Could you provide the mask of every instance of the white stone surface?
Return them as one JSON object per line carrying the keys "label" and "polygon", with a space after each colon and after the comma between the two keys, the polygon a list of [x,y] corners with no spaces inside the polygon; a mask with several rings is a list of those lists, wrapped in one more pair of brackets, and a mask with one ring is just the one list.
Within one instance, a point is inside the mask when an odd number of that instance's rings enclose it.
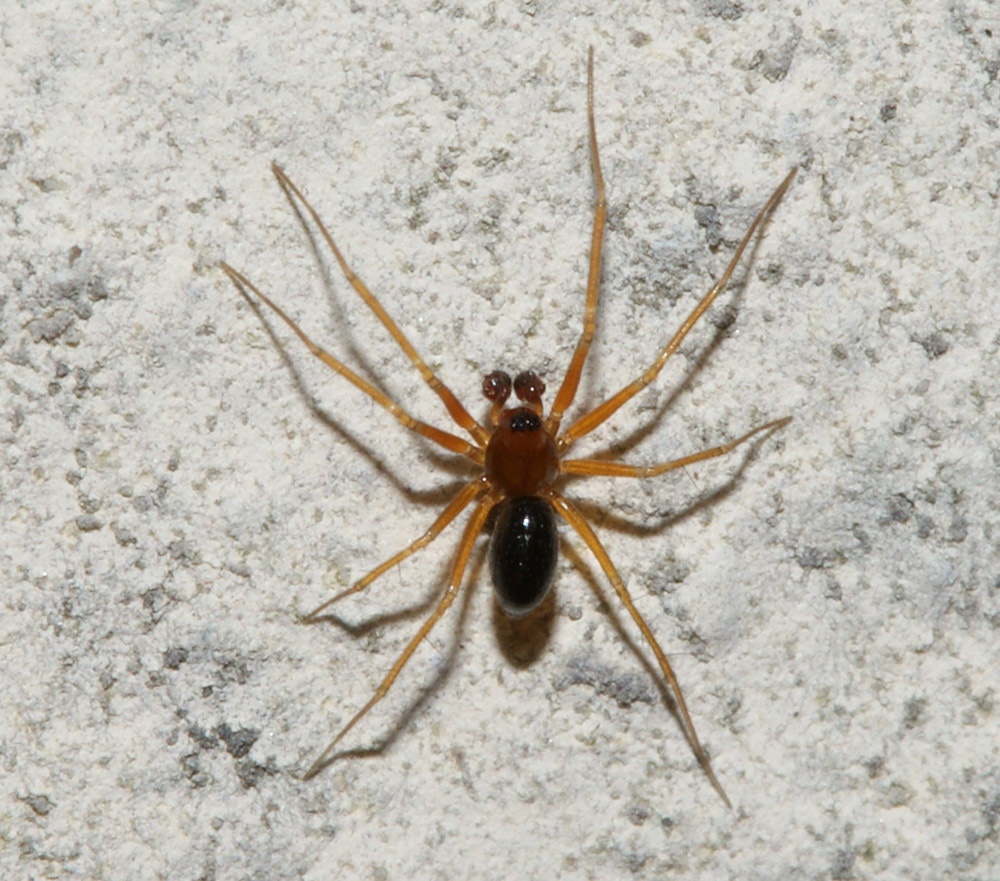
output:
{"label": "white stone surface", "polygon": [[[851,879],[1000,878],[998,440],[1000,11],[987,0],[943,4],[553,3],[82,3],[39,0],[0,11],[0,518],[0,875],[6,878]],[[315,337],[426,419],[447,427],[447,415],[336,271],[326,284],[304,233],[268,172],[277,159],[326,217],[345,253],[436,371],[479,414],[479,377],[492,368],[540,370],[554,391],[580,330],[592,197],[585,133],[585,54],[595,47],[598,127],[610,206],[598,332],[576,413],[641,373],[719,271],[759,206],[790,167],[802,167],[751,259],[652,387],[578,448],[651,464],[711,445],[785,413],[796,419],[755,449],[649,482],[572,482],[675,667],[696,724],[736,809],[724,809],[636,652],[648,655],[590,556],[567,534],[548,638],[519,649],[494,611],[480,548],[474,587],[418,651],[390,694],[343,742],[353,752],[310,782],[298,779],[335,731],[367,700],[440,589],[458,529],[337,610],[352,627],[297,625],[296,619],[423,531],[467,471],[410,436],[271,321],[281,348],[216,266],[223,258],[248,272]]]}

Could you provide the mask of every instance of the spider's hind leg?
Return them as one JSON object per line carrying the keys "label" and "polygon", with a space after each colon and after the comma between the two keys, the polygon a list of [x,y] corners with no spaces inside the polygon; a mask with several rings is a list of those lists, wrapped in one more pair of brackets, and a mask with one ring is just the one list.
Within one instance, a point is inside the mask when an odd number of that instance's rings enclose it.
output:
{"label": "spider's hind leg", "polygon": [[457,595],[475,540],[482,528],[488,514],[498,499],[498,493],[490,492],[478,504],[466,525],[454,559],[445,592],[433,611],[405,648],[379,686],[371,699],[348,721],[304,775],[304,779],[310,779],[326,766],[336,746],[342,739],[369,710],[386,695],[400,672],[416,649],[447,610]]}
{"label": "spider's hind leg", "polygon": [[571,503],[555,491],[549,490],[546,495],[558,512],[580,536],[593,554],[655,656],[682,718],[687,738],[703,771],[726,805],[732,809],[732,805],[711,767],[710,761],[699,740],[680,687],[669,661],[649,627],[635,606],[625,585],[604,548],[580,511]]}

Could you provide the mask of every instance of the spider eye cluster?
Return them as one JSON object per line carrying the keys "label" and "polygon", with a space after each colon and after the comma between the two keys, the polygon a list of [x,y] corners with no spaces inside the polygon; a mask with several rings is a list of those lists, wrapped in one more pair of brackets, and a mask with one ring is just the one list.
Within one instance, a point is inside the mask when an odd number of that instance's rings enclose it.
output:
{"label": "spider eye cluster", "polygon": [[541,419],[534,411],[526,409],[519,409],[511,416],[508,423],[511,431],[518,433],[536,431],[540,430],[542,426]]}

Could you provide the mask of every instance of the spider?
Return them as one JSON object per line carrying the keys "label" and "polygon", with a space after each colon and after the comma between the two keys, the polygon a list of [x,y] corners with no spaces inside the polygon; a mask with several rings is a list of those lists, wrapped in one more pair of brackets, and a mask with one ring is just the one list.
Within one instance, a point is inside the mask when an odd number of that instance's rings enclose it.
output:
{"label": "spider", "polygon": [[[490,404],[488,424],[479,423],[430,369],[380,303],[349,266],[325,225],[303,194],[275,162],[271,169],[292,207],[302,206],[315,224],[349,283],[386,329],[443,404],[452,420],[471,437],[472,442],[412,417],[391,398],[312,341],[290,317],[243,274],[224,262],[221,267],[252,306],[251,292],[283,320],[314,355],[412,431],[452,453],[470,460],[480,472],[465,484],[422,535],[353,584],[309,613],[303,620],[313,622],[335,602],[363,590],[389,570],[436,539],[463,511],[472,506],[451,565],[446,587],[436,605],[385,676],[370,700],[345,724],[304,775],[308,780],[325,767],[344,736],[386,695],[410,657],[458,596],[473,546],[494,507],[497,514],[489,549],[489,565],[498,604],[507,615],[518,619],[535,609],[547,594],[553,579],[558,547],[556,516],[563,519],[588,547],[654,655],[683,722],[684,733],[699,764],[727,806],[732,807],[702,747],[673,669],[649,626],[636,608],[621,576],[580,509],[555,487],[563,475],[647,478],[725,454],[759,434],[785,426],[791,416],[767,422],[726,443],[661,464],[639,466],[592,459],[567,459],[568,450],[581,438],[592,432],[652,381],[729,280],[748,243],[783,195],[797,170],[793,168],[760,209],[720,278],[713,284],[642,375],[560,431],[564,415],[574,400],[594,331],[606,203],[594,119],[593,49],[587,58],[587,113],[590,157],[596,193],[594,207],[583,327],[566,374],[546,415],[541,401],[546,386],[537,374],[526,370],[513,377],[500,370],[485,375],[481,391]],[[519,403],[506,407],[512,390]]]}

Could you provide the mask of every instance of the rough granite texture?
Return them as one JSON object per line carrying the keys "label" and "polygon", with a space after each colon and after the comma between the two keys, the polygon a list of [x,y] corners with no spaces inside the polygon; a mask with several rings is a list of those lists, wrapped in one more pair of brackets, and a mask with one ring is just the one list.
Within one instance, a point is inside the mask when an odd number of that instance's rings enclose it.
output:
{"label": "rough granite texture", "polygon": [[[1000,249],[1000,8],[987,0],[946,3],[736,2],[81,3],[33,0],[0,11],[0,706],[0,877],[15,879],[809,879],[947,879],[994,881],[1000,876],[1000,425]],[[422,418],[450,428],[447,414],[321,250],[316,253],[268,170],[278,160],[330,224],[349,259],[438,374],[480,416],[479,378],[494,368],[539,370],[554,392],[580,331],[593,194],[585,130],[585,55],[595,50],[597,126],[610,203],[597,334],[574,412],[579,415],[643,371],[727,261],[758,208],[792,165],[801,169],[748,261],[651,387],[575,450],[652,464],[715,444],[789,413],[792,424],[731,456],[650,480],[569,481],[674,665],[696,725],[735,808],[727,810],[700,770],[654,675],[651,657],[589,552],[566,530],[553,601],[538,619],[516,627],[495,612],[480,540],[471,584],[379,704],[343,741],[346,754],[309,783],[300,776],[338,728],[365,702],[436,600],[458,537],[458,527],[336,610],[341,619],[306,627],[296,619],[421,534],[471,471],[416,437],[316,360],[269,314],[265,325],[217,267],[224,258],[245,271],[323,344]]]}

